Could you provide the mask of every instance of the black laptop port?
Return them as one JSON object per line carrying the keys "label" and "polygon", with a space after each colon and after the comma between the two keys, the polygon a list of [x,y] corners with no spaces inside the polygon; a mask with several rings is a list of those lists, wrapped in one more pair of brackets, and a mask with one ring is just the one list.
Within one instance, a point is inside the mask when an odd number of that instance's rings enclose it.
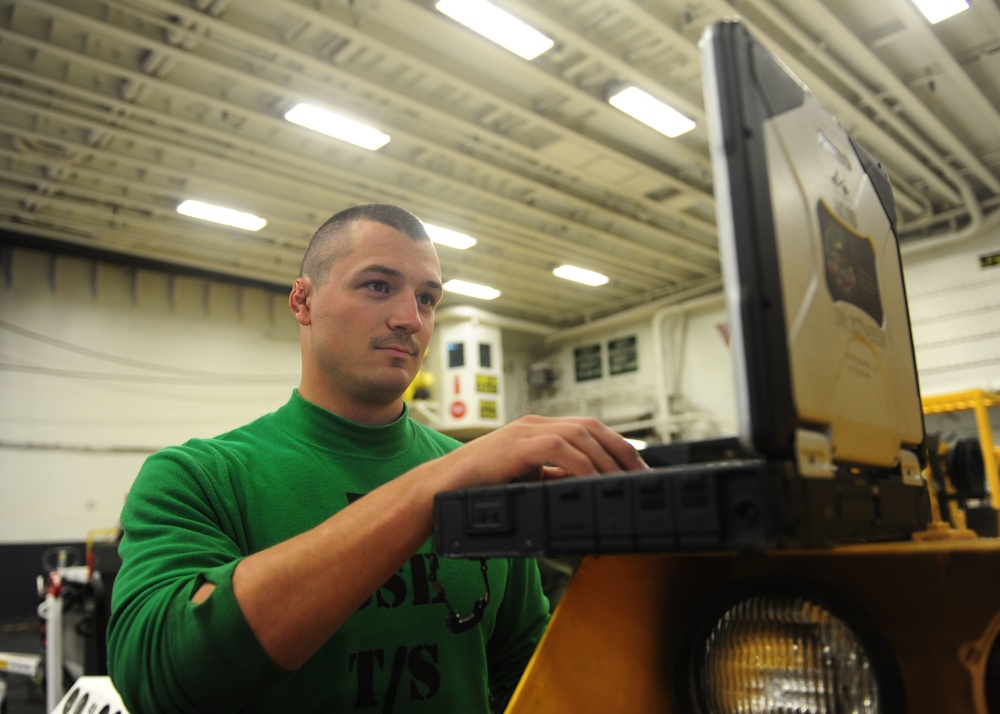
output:
{"label": "black laptop port", "polygon": [[506,492],[487,495],[482,495],[471,498],[468,504],[468,521],[466,531],[470,533],[506,533],[511,531],[511,510],[510,497]]}

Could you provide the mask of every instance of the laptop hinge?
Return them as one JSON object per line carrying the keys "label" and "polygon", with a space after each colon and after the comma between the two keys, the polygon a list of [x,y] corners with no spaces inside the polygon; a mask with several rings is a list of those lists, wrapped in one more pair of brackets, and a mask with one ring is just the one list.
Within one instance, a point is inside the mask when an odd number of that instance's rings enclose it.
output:
{"label": "laptop hinge", "polygon": [[925,482],[922,476],[920,464],[917,455],[913,452],[905,450],[901,450],[900,455],[900,468],[903,483],[916,486],[924,486]]}
{"label": "laptop hinge", "polygon": [[798,428],[795,433],[795,448],[798,472],[802,477],[827,478],[833,478],[835,471],[832,458],[832,450],[830,439],[823,433]]}

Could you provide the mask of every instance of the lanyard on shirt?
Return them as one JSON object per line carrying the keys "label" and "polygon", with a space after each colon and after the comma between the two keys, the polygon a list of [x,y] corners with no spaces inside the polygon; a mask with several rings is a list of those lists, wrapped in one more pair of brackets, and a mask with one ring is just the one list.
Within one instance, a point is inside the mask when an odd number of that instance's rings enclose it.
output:
{"label": "lanyard on shirt", "polygon": [[437,577],[439,562],[437,555],[432,552],[430,558],[429,581],[442,598],[449,611],[446,617],[446,625],[453,633],[460,633],[473,628],[481,621],[485,610],[490,601],[490,586],[487,574],[487,562],[485,558],[480,559],[480,569],[482,573],[485,586],[485,593],[474,603],[473,612],[463,618],[460,614],[451,604],[446,597],[444,587],[439,581]]}

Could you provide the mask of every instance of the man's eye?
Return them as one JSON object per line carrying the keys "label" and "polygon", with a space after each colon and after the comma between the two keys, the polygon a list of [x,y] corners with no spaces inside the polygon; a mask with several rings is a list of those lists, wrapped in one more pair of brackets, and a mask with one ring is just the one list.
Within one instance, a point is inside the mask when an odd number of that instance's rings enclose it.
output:
{"label": "man's eye", "polygon": [[423,305],[432,307],[436,305],[437,301],[437,297],[432,294],[426,293],[419,296],[418,299]]}
{"label": "man's eye", "polygon": [[388,284],[383,281],[372,281],[367,284],[369,288],[376,292],[388,292]]}

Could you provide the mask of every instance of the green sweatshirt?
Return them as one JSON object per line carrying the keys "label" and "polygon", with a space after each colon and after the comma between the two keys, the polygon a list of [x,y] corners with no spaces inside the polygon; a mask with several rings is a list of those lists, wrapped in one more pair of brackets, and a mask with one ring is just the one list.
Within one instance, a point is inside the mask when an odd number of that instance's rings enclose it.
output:
{"label": "green sweatshirt", "polygon": [[[285,673],[268,658],[243,617],[232,591],[232,575],[238,560],[316,526],[349,503],[409,469],[456,448],[459,443],[404,416],[388,426],[368,427],[352,423],[305,400],[295,392],[288,403],[273,413],[219,437],[164,449],[147,458],[128,496],[122,515],[121,569],[114,586],[108,641],[110,676],[132,714],[252,712],[423,712],[468,714],[489,711],[489,697],[506,704],[548,621],[548,608],[534,560],[489,560],[491,601],[480,625],[457,635],[445,627],[446,607],[428,581],[429,541],[380,587],[309,661],[294,673]],[[485,590],[478,561],[442,560],[438,577],[450,602],[465,616]],[[206,580],[217,585],[211,597],[198,606],[189,600]],[[307,578],[298,587],[314,587]]]}

